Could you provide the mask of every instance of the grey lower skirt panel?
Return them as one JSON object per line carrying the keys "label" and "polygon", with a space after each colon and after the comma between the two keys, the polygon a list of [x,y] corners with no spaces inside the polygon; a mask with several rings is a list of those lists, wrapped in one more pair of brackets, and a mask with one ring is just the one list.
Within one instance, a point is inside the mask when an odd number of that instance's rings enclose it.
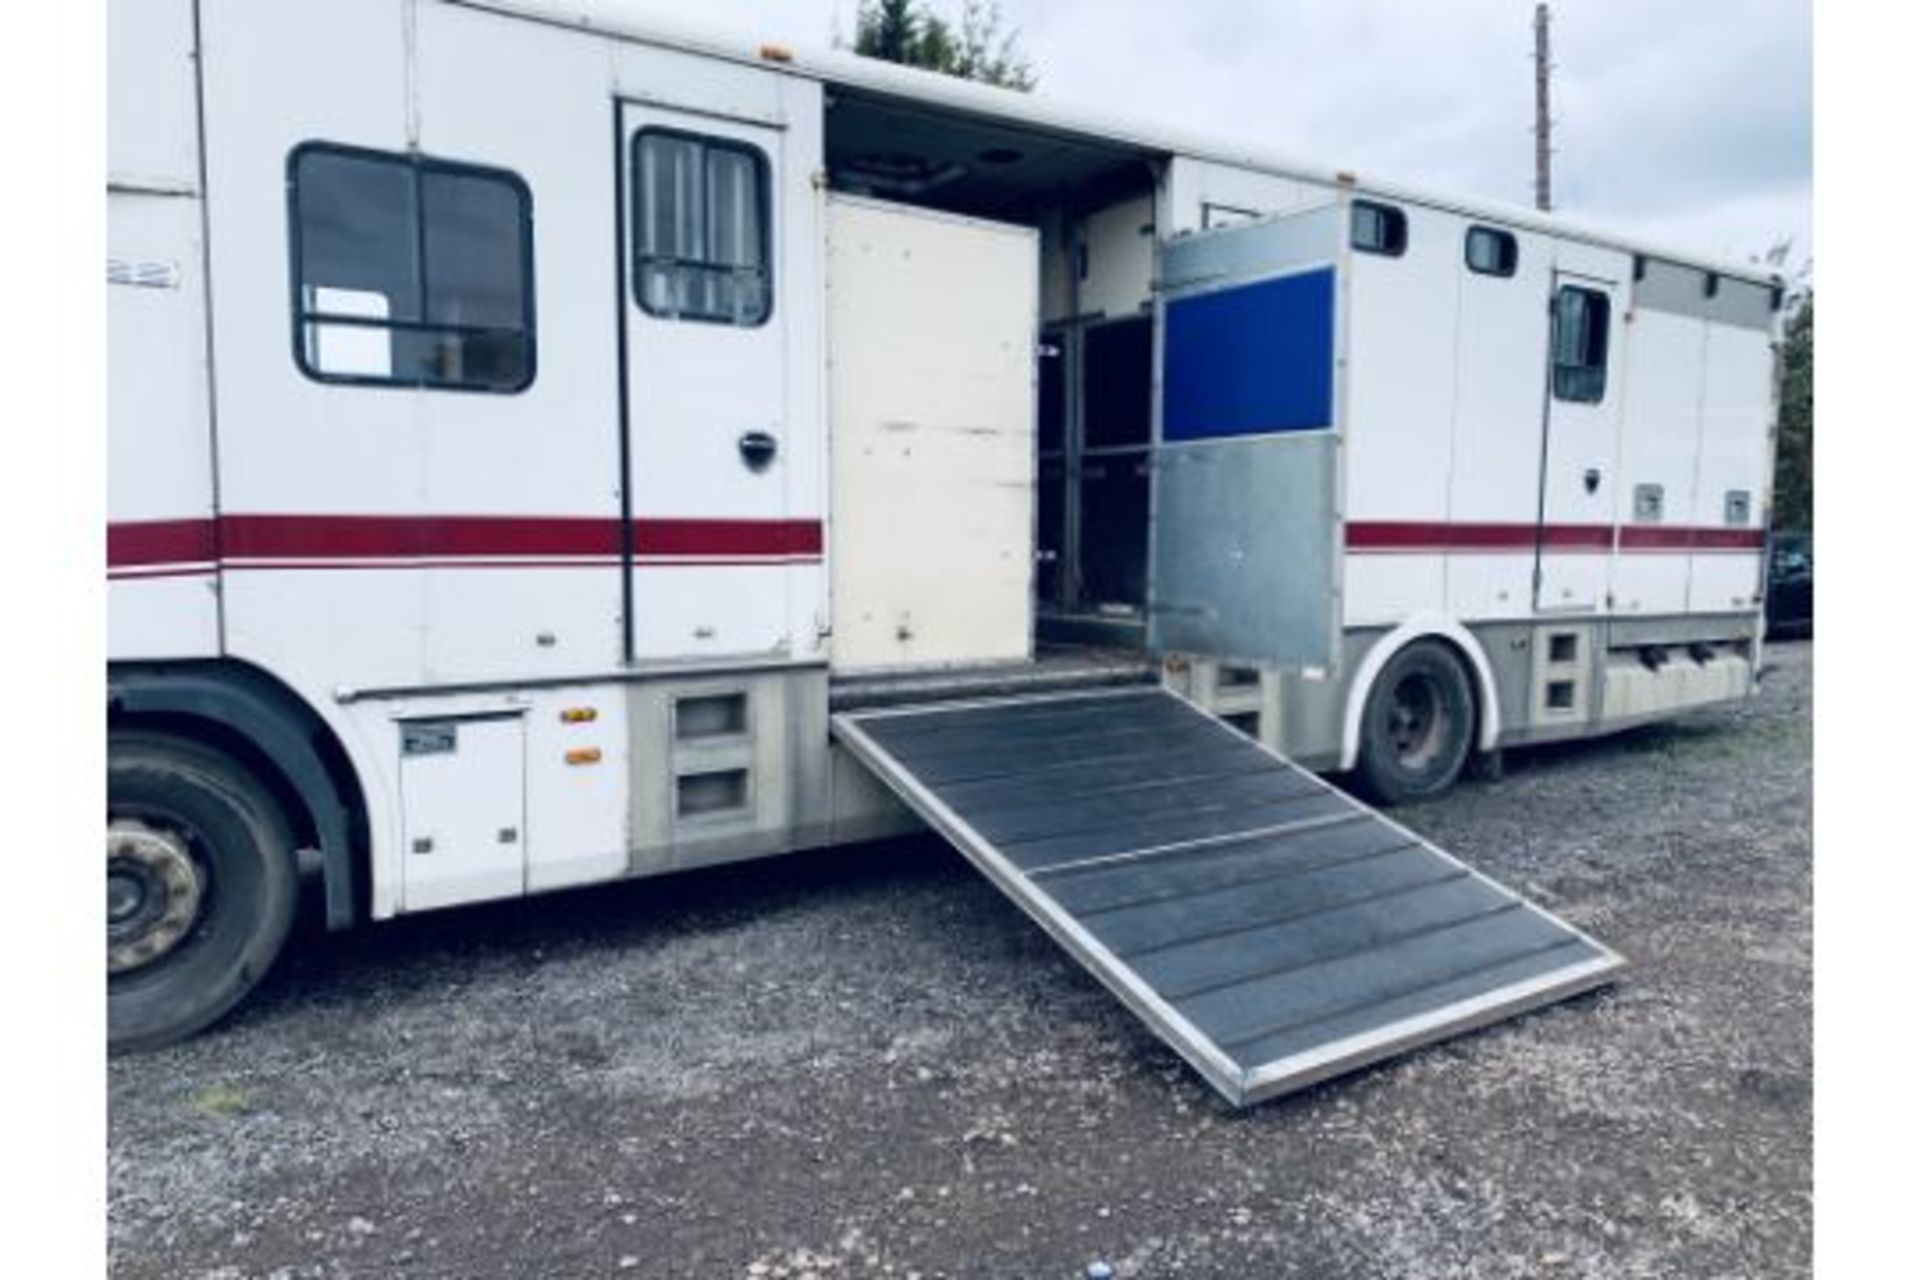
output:
{"label": "grey lower skirt panel", "polygon": [[1602,985],[1623,966],[1611,950],[1187,702],[1160,688],[1129,688],[842,712],[832,717],[832,733],[1231,1101],[1243,1106]]}

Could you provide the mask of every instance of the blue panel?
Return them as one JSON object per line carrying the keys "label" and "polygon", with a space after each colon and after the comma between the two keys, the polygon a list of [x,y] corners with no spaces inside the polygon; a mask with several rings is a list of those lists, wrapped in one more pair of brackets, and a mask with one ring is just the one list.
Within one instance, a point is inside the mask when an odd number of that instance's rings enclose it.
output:
{"label": "blue panel", "polygon": [[1165,340],[1163,439],[1174,441],[1325,428],[1331,426],[1334,331],[1334,270],[1328,268],[1176,300],[1168,304]]}

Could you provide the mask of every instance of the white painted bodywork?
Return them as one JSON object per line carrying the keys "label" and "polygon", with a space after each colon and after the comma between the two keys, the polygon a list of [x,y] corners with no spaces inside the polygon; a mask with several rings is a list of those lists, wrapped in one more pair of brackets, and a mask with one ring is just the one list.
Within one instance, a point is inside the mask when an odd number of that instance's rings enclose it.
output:
{"label": "white painted bodywork", "polygon": [[[107,321],[108,325],[108,507],[115,523],[151,531],[208,521],[213,514],[212,431],[210,419],[205,287],[191,0],[157,0],[150,4],[117,6],[109,28]],[[108,658],[204,658],[219,651],[219,616],[210,550],[183,551],[170,561],[127,563],[114,572],[108,594]]]}
{"label": "white painted bodywork", "polygon": [[[1771,399],[1773,353],[1768,334],[1709,324],[1705,345],[1705,369],[1701,387],[1700,440],[1691,523],[1700,526],[1725,525],[1727,496],[1735,490],[1747,494],[1751,512],[1747,524],[1764,527],[1771,479],[1770,430],[1774,415]],[[1750,610],[1761,606],[1764,574],[1762,554],[1755,550],[1744,553],[1695,553],[1691,559],[1688,593],[1688,611]]]}
{"label": "white painted bodywork", "polygon": [[835,196],[827,204],[827,266],[833,497],[832,549],[833,665],[842,671],[1022,660],[1030,656],[1033,632],[1034,372],[1038,308],[1036,235],[1032,229]]}
{"label": "white painted bodywork", "polygon": [[[680,90],[691,111],[655,106],[661,90],[645,64],[670,56],[643,50],[626,53],[620,83],[645,87],[653,101],[627,102],[621,112],[624,159],[635,132],[650,128],[701,134],[749,146],[768,159],[774,211],[771,313],[763,324],[746,327],[654,317],[638,306],[632,287],[623,291],[626,312],[630,490],[633,517],[643,528],[653,519],[777,522],[822,520],[825,500],[819,197],[812,184],[821,158],[819,86],[731,67],[716,85]],[[788,555],[767,552],[711,557],[709,564],[663,563],[642,541],[634,570],[635,656],[643,660],[708,659],[726,656],[775,654],[810,660],[824,656],[829,622],[819,554]],[[779,446],[771,466],[757,473],[744,466],[737,442],[750,431],[770,434]]]}
{"label": "white painted bodywork", "polygon": [[[825,146],[829,93],[838,85],[1140,152],[1143,191],[1079,218],[1086,278],[1067,280],[1063,215],[1042,226],[1046,304],[1030,231],[984,233],[976,266],[945,249],[927,261],[925,341],[960,342],[1026,317],[1135,313],[1151,298],[1155,240],[1359,193],[1405,206],[1411,239],[1404,258],[1347,257],[1344,523],[1529,526],[1540,516],[1547,295],[1555,269],[1614,281],[1614,362],[1607,403],[1552,436],[1546,506],[1572,520],[1627,523],[1635,483],[1664,483],[1669,523],[1724,528],[1728,490],[1751,493],[1749,527],[1765,527],[1770,333],[1632,307],[1634,255],[1650,253],[1760,287],[1769,278],[1737,264],[1704,263],[1513,207],[1473,202],[842,55],[764,54],[752,43],[681,30],[598,0],[113,0],[109,25],[109,655],[119,661],[223,658],[264,670],[316,714],[365,796],[373,916],[666,869],[635,854],[646,807],[669,793],[667,731],[636,714],[635,681],[688,679],[739,663],[825,686],[824,668],[1023,657],[1030,641],[1028,436],[1010,425],[957,464],[1000,498],[984,506],[955,488],[889,489],[863,514],[850,467],[830,508],[829,403],[858,431],[894,419],[880,374],[830,383],[829,329],[848,332],[850,365],[902,337],[895,313],[828,318]],[[313,141],[509,170],[531,193],[537,375],[514,395],[321,384],[296,364],[289,280],[288,157]],[[748,330],[661,322],[632,302],[625,158],[633,131],[651,124],[735,139],[763,150],[771,173],[773,308],[767,325]],[[1504,714],[1476,626],[1534,617],[1533,552],[1455,546],[1347,552],[1340,572],[1344,625],[1386,636],[1338,679],[1346,762],[1371,676],[1401,642],[1441,635],[1466,652],[1482,693],[1481,746],[1501,741]],[[1541,563],[1587,618],[1752,615],[1758,606],[1759,551],[1682,547],[1656,554],[1589,553]],[[431,533],[462,521],[575,525],[615,531],[562,552],[356,551],[362,523]],[[402,766],[400,721],[449,716],[505,717],[458,778]],[[921,415],[1008,420],[1032,343],[993,368],[998,391],[925,377]],[[749,552],[650,550],[653,522],[777,526],[788,541]],[[461,856],[416,866],[408,835],[451,794],[501,800],[501,814],[459,815]],[[1463,271],[1459,237],[1476,220],[1512,229],[1521,241],[1518,274],[1494,281]],[[900,539],[888,526],[909,507],[916,518],[965,511],[980,537]],[[754,761],[826,761],[822,727],[754,745]],[[738,437],[752,429],[778,438],[777,461],[758,475],[741,466]],[[798,844],[805,804],[762,805],[792,828],[756,839]],[[507,783],[518,762],[520,839],[502,844]],[[910,547],[947,591],[883,567]],[[903,598],[925,650],[888,650]],[[1588,464],[1604,470],[1597,496],[1566,488]],[[619,542],[640,529],[630,567]]]}
{"label": "white painted bodywork", "polygon": [[[1663,520],[1691,523],[1695,514],[1695,485],[1701,446],[1701,398],[1709,325],[1702,318],[1644,310],[1624,330],[1629,376],[1623,391],[1625,406],[1621,424],[1620,467],[1625,480],[1615,492],[1616,521],[1625,524],[1653,523],[1650,512],[1636,513],[1636,489],[1657,485]],[[1620,556],[1613,563],[1611,589],[1614,610],[1623,614],[1653,615],[1684,612],[1687,607],[1691,555],[1679,554]]]}

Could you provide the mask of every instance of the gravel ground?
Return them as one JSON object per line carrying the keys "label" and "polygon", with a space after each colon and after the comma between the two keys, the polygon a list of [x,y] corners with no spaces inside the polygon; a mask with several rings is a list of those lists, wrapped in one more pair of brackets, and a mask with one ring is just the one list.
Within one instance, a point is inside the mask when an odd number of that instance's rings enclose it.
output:
{"label": "gravel ground", "polygon": [[1762,1276],[1806,1274],[1811,1250],[1811,646],[1775,646],[1761,698],[1602,742],[1510,755],[1507,775],[1396,816],[1625,952],[1633,966],[1618,987],[1236,1115],[942,844],[927,838],[402,921],[341,938],[307,938],[243,1012],[213,1035],[110,1066],[109,1250],[119,1276],[1080,1276],[1098,1258],[1122,1276]]}

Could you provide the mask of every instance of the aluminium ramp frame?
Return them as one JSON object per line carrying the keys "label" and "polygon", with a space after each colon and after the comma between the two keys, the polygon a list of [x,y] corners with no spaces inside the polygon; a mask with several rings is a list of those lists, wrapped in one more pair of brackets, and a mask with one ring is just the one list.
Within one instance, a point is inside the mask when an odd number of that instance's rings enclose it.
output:
{"label": "aluminium ramp frame", "polygon": [[832,733],[1232,1103],[1245,1106],[1417,1047],[1557,1001],[1611,981],[1624,962],[1616,953],[1164,688],[1129,688],[842,712],[832,716]]}

